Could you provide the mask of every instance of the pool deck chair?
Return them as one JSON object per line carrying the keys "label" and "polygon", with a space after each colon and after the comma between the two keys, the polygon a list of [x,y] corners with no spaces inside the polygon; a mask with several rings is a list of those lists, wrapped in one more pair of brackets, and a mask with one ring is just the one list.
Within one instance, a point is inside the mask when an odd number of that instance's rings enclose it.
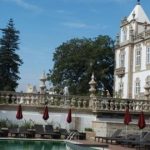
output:
{"label": "pool deck chair", "polygon": [[41,135],[39,136],[43,138],[45,134],[44,130],[43,125],[37,124],[34,125],[35,131],[35,135]]}
{"label": "pool deck chair", "polygon": [[18,126],[14,126],[16,127],[11,127],[9,128],[9,132],[11,137],[14,136],[14,137],[18,137],[19,133],[19,129]]}
{"label": "pool deck chair", "polygon": [[19,137],[33,137],[31,132],[29,132],[27,128],[22,126],[22,127],[19,128]]}
{"label": "pool deck chair", "polygon": [[[109,137],[95,136],[95,142],[97,138],[99,143],[100,139],[102,140],[102,143],[104,139],[106,142],[107,143],[109,143],[107,142],[113,138],[121,137],[119,136],[122,131],[122,129],[116,129],[118,130],[114,130],[116,131]],[[112,142],[112,141],[111,140],[111,142]]]}
{"label": "pool deck chair", "polygon": [[136,138],[136,140],[130,141],[128,141],[128,145],[134,146],[138,148],[139,147],[141,146],[144,147],[144,144],[150,142],[150,132],[148,132],[145,134],[139,135],[139,138]]}
{"label": "pool deck chair", "polygon": [[69,135],[68,131],[66,129],[60,128],[59,131],[62,137],[63,135],[66,140]]}
{"label": "pool deck chair", "polygon": [[[115,141],[116,144],[121,144],[122,143],[126,140],[133,140],[139,135],[137,134],[127,134],[129,135],[125,135],[121,137],[113,138],[110,140]],[[111,143],[112,143],[112,142],[111,141]]]}
{"label": "pool deck chair", "polygon": [[45,135],[49,135],[47,136],[51,135],[50,136],[55,139],[60,139],[61,137],[61,135],[59,131],[55,131],[53,130],[53,126],[51,125],[45,125]]}

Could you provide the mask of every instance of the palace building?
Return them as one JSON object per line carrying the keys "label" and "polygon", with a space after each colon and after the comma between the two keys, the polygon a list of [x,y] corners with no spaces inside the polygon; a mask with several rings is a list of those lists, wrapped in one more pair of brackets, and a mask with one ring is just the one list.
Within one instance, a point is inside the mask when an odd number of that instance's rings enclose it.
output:
{"label": "palace building", "polygon": [[115,79],[114,87],[115,91],[115,95],[116,97],[138,99],[148,99],[150,95],[150,21],[148,17],[142,7],[139,0],[138,0],[136,5],[128,17],[123,17],[125,18],[121,21],[120,30],[120,34],[118,34],[116,38],[115,51],[115,63],[116,61],[115,71],[114,75]]}

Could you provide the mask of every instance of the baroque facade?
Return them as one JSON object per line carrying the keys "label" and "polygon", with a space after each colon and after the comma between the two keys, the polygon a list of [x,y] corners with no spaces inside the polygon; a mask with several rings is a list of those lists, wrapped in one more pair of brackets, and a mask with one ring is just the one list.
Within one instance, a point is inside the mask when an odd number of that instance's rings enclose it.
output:
{"label": "baroque facade", "polygon": [[149,98],[150,94],[149,92],[150,88],[150,21],[142,7],[140,3],[140,1],[138,1],[136,5],[128,17],[126,17],[121,21],[120,30],[120,34],[117,35],[116,40],[115,57],[115,61],[116,63],[114,77],[115,75],[115,82],[114,86],[116,98],[118,96],[122,98],[147,99]]}

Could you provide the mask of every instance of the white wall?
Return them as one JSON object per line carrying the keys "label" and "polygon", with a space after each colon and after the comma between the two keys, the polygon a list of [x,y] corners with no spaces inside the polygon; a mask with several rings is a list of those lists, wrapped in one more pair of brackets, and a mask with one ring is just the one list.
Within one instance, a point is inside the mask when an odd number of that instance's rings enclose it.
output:
{"label": "white wall", "polygon": [[92,128],[92,121],[94,121],[96,120],[96,116],[95,115],[83,114],[77,114],[73,113],[72,116],[72,123],[68,124],[66,121],[67,115],[67,113],[53,113],[49,112],[49,119],[46,121],[43,120],[42,115],[41,113],[37,112],[23,112],[23,119],[19,120],[16,119],[16,111],[7,111],[1,110],[0,113],[0,119],[5,119],[7,118],[15,123],[17,123],[21,124],[26,120],[32,120],[36,123],[43,124],[51,123],[56,127],[60,125],[61,125],[62,128],[68,128],[66,129],[74,128],[78,129],[80,131],[84,131],[85,128]]}

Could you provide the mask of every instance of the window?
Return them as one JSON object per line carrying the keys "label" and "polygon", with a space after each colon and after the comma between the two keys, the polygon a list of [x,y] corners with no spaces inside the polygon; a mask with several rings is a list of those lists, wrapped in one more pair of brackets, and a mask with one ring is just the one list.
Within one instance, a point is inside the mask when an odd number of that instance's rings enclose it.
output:
{"label": "window", "polygon": [[140,93],[140,82],[139,78],[136,78],[135,87],[135,95],[139,95]]}
{"label": "window", "polygon": [[127,39],[127,28],[125,27],[123,28],[122,29],[122,42],[126,41]]}
{"label": "window", "polygon": [[150,76],[147,76],[146,80],[146,84],[150,87]]}
{"label": "window", "polygon": [[123,91],[124,87],[123,82],[120,82],[119,85],[119,94],[121,98],[123,95]]}
{"label": "window", "polygon": [[141,64],[141,47],[139,45],[136,49],[135,54],[135,58],[136,56],[135,60],[135,64],[136,66],[140,66]]}
{"label": "window", "polygon": [[125,54],[123,50],[121,53],[120,51],[120,60],[119,58],[120,62],[119,61],[120,64],[119,65],[120,67],[124,67],[125,65]]}
{"label": "window", "polygon": [[150,64],[150,47],[147,47],[146,54],[146,64]]}

